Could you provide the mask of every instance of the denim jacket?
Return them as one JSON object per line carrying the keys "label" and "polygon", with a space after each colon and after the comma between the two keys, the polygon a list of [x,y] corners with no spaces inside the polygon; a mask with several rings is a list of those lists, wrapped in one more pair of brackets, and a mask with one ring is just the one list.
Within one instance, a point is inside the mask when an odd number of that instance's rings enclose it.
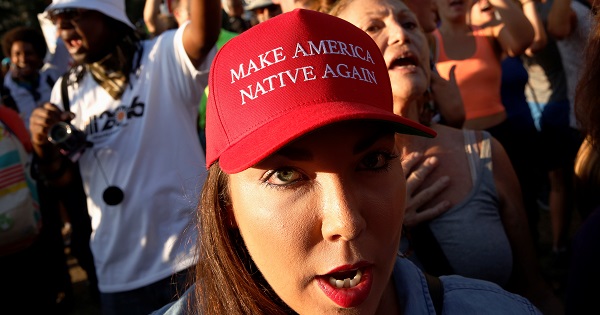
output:
{"label": "denim jacket", "polygon": [[[494,283],[452,275],[440,277],[443,287],[443,315],[473,315],[478,314],[495,315],[542,314],[539,310],[526,299],[520,296],[506,291]],[[393,276],[398,298],[403,309],[403,314],[418,315],[436,315],[425,277],[418,267],[405,258],[399,256],[394,267]],[[193,285],[180,299],[156,311],[151,315],[175,315],[186,314],[188,297],[193,293]]]}
{"label": "denim jacket", "polygon": [[[492,315],[499,314],[542,314],[539,310],[526,299],[503,289],[498,285],[491,282],[453,275],[440,277],[443,288],[443,298],[442,315],[458,315],[481,314]],[[404,310],[402,314],[436,314],[434,308],[425,277],[419,268],[406,258],[398,257],[394,267],[393,276],[398,298]]]}

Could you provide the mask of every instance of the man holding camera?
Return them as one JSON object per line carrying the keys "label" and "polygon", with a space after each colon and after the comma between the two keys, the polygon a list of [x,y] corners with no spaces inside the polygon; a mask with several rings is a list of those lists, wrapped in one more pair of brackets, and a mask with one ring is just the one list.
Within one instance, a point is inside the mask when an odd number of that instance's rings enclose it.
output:
{"label": "man holding camera", "polygon": [[91,241],[101,294],[101,305],[104,314],[146,314],[169,302],[177,292],[184,292],[183,281],[189,268],[194,264],[193,251],[195,236],[192,220],[199,192],[205,178],[204,157],[196,132],[197,104],[206,85],[209,67],[215,52],[214,46],[219,33],[220,4],[218,0],[192,0],[190,7],[190,22],[149,41],[140,40],[125,13],[124,0],[54,0],[46,10],[47,17],[52,20],[77,65],[54,86],[51,101],[33,112],[30,122],[34,148],[38,158],[39,178],[55,185],[65,185],[71,180],[73,167],[79,167],[83,181],[93,232]]}

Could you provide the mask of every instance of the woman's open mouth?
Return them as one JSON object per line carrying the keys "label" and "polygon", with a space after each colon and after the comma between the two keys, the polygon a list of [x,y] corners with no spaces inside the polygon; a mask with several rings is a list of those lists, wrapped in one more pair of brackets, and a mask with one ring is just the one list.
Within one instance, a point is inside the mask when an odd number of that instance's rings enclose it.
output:
{"label": "woman's open mouth", "polygon": [[356,267],[352,268],[336,268],[341,270],[329,273],[321,276],[317,276],[318,285],[325,295],[338,305],[345,308],[355,307],[364,302],[370,293],[372,282],[372,271],[370,267]]}
{"label": "woman's open mouth", "polygon": [[362,274],[359,268],[355,270],[341,273],[332,275],[328,278],[331,285],[336,287],[340,289],[343,288],[349,288],[356,287],[361,280]]}

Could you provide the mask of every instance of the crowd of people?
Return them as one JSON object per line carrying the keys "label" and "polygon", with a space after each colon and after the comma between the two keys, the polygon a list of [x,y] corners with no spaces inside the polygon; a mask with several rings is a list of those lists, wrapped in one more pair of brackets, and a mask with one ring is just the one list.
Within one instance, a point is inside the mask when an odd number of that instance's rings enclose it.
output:
{"label": "crowd of people", "polygon": [[[103,314],[318,314],[344,312],[359,314],[574,314],[597,310],[594,301],[597,280],[599,207],[600,110],[596,110],[600,27],[593,2],[580,0],[145,0],[142,28],[127,17],[124,0],[53,0],[39,16],[41,28],[17,27],[4,34],[1,42],[4,55],[0,111],[0,142],[14,133],[21,141],[26,160],[19,170],[32,178],[30,189],[38,231],[32,241],[18,247],[0,242],[1,302],[11,314],[69,313],[73,292],[65,251],[64,226],[71,228],[68,246],[87,276],[89,292]],[[1,235],[15,236],[15,191],[20,190],[0,165]],[[549,210],[552,266],[566,270],[558,285],[541,269],[540,211]],[[582,220],[574,237],[569,231],[574,215]],[[0,151],[0,163],[9,158]]]}

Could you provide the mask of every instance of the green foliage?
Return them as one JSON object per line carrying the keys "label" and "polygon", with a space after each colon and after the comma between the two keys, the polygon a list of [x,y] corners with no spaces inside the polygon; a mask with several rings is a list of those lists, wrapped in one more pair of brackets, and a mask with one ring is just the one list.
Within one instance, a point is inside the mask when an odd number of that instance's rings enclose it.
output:
{"label": "green foliage", "polygon": [[[42,11],[46,7],[45,0],[27,0],[23,1],[5,0],[0,0],[0,39],[6,31],[18,26],[30,26],[35,27],[40,25],[37,19],[37,13]],[[3,55],[0,49],[0,55]]]}
{"label": "green foliage", "polygon": [[4,0],[0,0],[0,33],[2,34],[8,30],[17,26],[35,26],[39,25],[36,14],[42,12],[46,5],[45,0],[28,0],[24,1]]}

